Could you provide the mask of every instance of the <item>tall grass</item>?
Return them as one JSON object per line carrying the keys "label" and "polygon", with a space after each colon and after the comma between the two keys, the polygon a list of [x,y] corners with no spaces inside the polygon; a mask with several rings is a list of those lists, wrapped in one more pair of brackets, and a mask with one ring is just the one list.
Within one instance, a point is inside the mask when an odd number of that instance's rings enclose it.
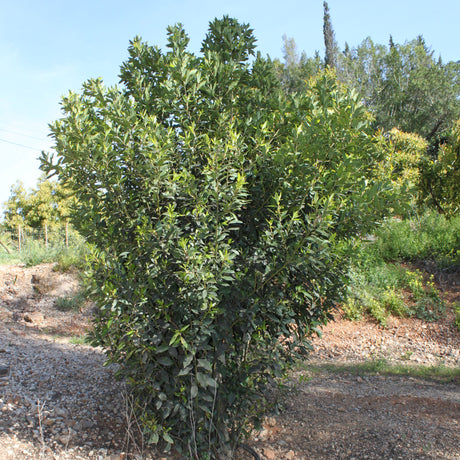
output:
{"label": "tall grass", "polygon": [[23,264],[27,266],[34,266],[43,263],[57,263],[57,269],[61,271],[67,271],[72,267],[83,268],[86,258],[87,250],[87,246],[83,238],[77,234],[72,237],[71,243],[67,248],[63,242],[58,240],[51,240],[47,245],[43,241],[30,238],[23,244],[20,251],[13,245],[5,243],[5,245],[9,250],[9,254],[4,247],[0,247],[0,264]]}

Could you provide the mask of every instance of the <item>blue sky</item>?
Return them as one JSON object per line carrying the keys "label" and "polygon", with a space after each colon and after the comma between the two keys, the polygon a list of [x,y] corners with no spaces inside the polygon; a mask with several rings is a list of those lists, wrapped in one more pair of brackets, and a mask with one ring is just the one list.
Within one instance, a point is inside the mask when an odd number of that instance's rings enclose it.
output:
{"label": "blue sky", "polygon": [[[34,186],[40,174],[37,159],[41,150],[50,150],[52,145],[47,124],[60,117],[59,98],[70,90],[78,91],[86,79],[101,76],[106,84],[117,84],[120,64],[126,59],[129,40],[138,35],[151,44],[164,48],[167,26],[181,21],[190,37],[190,50],[198,53],[210,20],[227,14],[251,25],[258,40],[258,50],[273,57],[282,57],[282,38],[284,34],[295,39],[299,50],[311,56],[318,50],[323,56],[324,48],[322,31],[323,17],[323,0],[229,0],[161,0],[122,0],[3,0],[0,15],[0,58],[3,66],[0,78],[0,204],[7,200],[11,186],[19,179],[29,188]],[[372,2],[368,0],[328,0],[331,17],[338,45],[342,48],[346,42],[353,47],[369,36],[377,43],[387,44],[390,34],[398,44],[422,34],[436,55],[441,55],[444,62],[460,59],[460,0],[387,0],[383,2]]]}

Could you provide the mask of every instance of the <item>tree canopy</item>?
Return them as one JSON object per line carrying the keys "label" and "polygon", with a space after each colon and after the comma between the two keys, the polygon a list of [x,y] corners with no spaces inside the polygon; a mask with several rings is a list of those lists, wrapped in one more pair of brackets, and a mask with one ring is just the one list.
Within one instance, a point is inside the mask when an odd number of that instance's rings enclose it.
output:
{"label": "tree canopy", "polygon": [[405,132],[418,134],[432,144],[438,141],[460,116],[460,61],[443,63],[441,58],[436,59],[433,52],[427,45],[422,36],[402,44],[396,44],[390,36],[389,46],[374,43],[370,37],[352,49],[347,43],[344,50],[340,53],[333,31],[327,3],[324,2],[325,13],[323,27],[326,51],[322,60],[317,53],[312,58],[303,53],[299,56],[294,38],[283,37],[285,53],[283,63],[278,62],[278,74],[286,91],[304,91],[304,81],[316,74],[316,69],[326,66],[336,69],[338,80],[359,92],[368,110],[375,115],[375,127],[388,132],[395,128]]}
{"label": "tree canopy", "polygon": [[7,228],[17,228],[18,225],[28,227],[35,229],[41,229],[44,225],[53,226],[58,225],[69,218],[71,205],[73,200],[68,195],[62,185],[55,181],[49,180],[43,175],[38,181],[37,186],[28,192],[20,181],[11,187],[9,199],[4,204],[5,209],[4,214],[5,219],[4,224]]}

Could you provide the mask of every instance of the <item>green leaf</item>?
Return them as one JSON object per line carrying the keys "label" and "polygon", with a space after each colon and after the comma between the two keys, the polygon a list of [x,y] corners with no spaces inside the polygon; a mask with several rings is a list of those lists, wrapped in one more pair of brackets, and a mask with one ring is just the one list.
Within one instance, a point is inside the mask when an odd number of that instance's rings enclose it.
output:
{"label": "green leaf", "polygon": [[198,366],[203,368],[208,371],[212,371],[212,365],[209,360],[203,359],[198,359],[197,362]]}
{"label": "green leaf", "polygon": [[196,384],[192,384],[190,391],[190,395],[191,399],[195,399],[197,397],[198,393],[198,386]]}
{"label": "green leaf", "polygon": [[163,366],[172,366],[173,364],[173,363],[172,359],[166,356],[163,356],[159,358],[158,357],[157,362]]}

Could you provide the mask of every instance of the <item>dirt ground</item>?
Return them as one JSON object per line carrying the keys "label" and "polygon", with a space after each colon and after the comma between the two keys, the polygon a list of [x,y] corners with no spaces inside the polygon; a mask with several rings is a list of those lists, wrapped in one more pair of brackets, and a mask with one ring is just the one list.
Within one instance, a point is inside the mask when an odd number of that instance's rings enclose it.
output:
{"label": "dirt ground", "polygon": [[[347,372],[332,372],[331,367],[346,364],[365,363],[378,358],[396,364],[458,367],[460,363],[460,332],[454,327],[453,313],[449,308],[446,317],[436,323],[425,323],[416,319],[391,319],[386,330],[371,321],[353,323],[339,316],[323,330],[323,337],[314,340],[315,349],[310,359],[289,376],[281,389],[273,392],[279,403],[279,410],[267,416],[264,427],[247,442],[263,460],[368,459],[460,459],[460,381],[445,382],[409,377]],[[129,394],[122,383],[114,380],[112,368],[103,366],[104,358],[102,350],[91,347],[81,341],[89,326],[92,307],[87,306],[78,311],[60,311],[57,299],[70,296],[79,288],[75,275],[55,272],[51,264],[36,267],[0,266],[0,459],[98,459],[103,460],[168,459],[172,456],[149,450],[137,435],[137,421],[131,410]],[[460,280],[455,275],[438,287],[449,302],[460,301]],[[239,458],[255,458],[240,449]]]}

